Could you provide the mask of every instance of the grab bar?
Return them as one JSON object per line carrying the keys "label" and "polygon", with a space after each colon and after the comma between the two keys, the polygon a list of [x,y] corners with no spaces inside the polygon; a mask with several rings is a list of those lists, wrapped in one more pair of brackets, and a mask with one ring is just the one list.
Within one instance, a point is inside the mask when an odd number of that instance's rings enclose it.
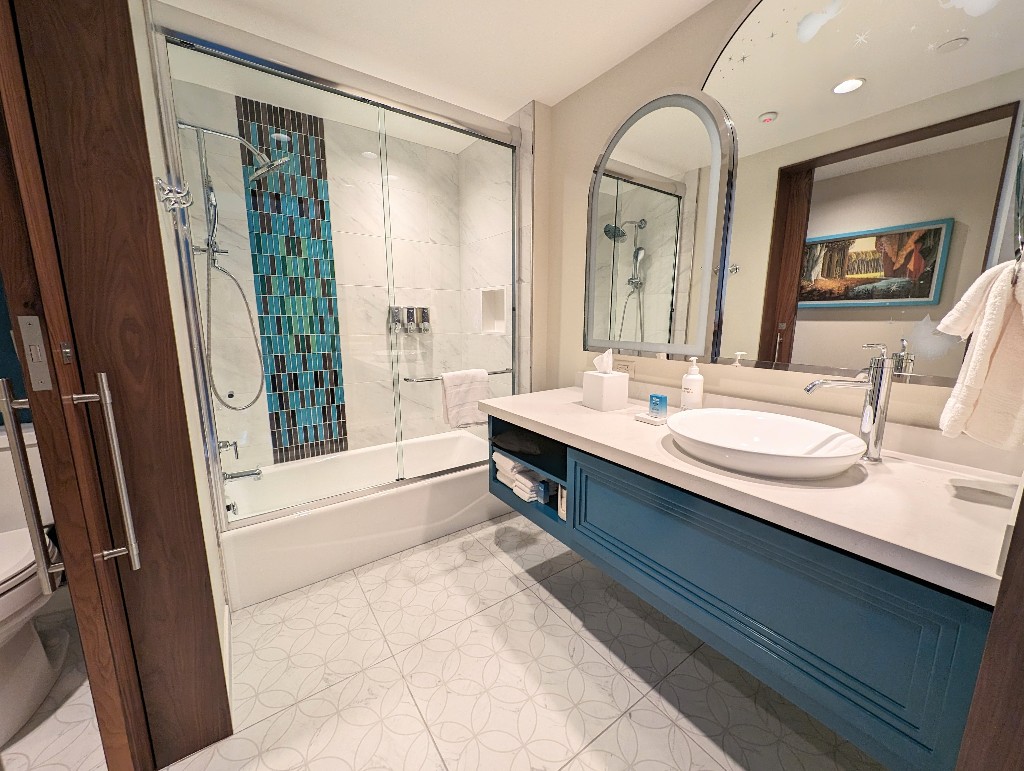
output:
{"label": "grab bar", "polygon": [[[433,376],[435,377],[416,378],[404,377],[402,381],[410,383],[419,383],[435,381],[440,381],[442,376]],[[510,368],[507,369],[487,372],[488,375],[493,375],[512,374],[513,370]]]}
{"label": "grab bar", "polygon": [[44,595],[51,595],[59,584],[59,575],[64,569],[64,562],[53,562],[51,557],[38,503],[21,426],[14,411],[29,409],[28,399],[17,400],[13,399],[10,380],[3,377],[0,381],[0,413],[3,417],[17,481],[24,510],[35,561],[37,575],[40,581]]}
{"label": "grab bar", "polygon": [[72,403],[77,404],[99,402],[101,408],[111,454],[116,486],[121,509],[127,546],[103,550],[100,556],[105,560],[127,555],[133,572],[139,570],[141,566],[140,555],[128,493],[126,480],[112,404],[112,397],[106,372],[98,372],[97,377],[99,389],[97,394],[72,394]]}

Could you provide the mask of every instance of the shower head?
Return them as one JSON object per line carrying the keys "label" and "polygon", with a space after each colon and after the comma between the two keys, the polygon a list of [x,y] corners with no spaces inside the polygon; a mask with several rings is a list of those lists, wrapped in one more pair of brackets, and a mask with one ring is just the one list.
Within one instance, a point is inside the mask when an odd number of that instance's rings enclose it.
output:
{"label": "shower head", "polygon": [[252,183],[287,164],[290,159],[290,155],[285,155],[273,160],[261,158],[257,158],[264,161],[254,169],[249,178],[249,182]]}
{"label": "shower head", "polygon": [[637,247],[634,251],[633,258],[634,270],[636,269],[646,256],[646,250],[642,247]]}
{"label": "shower head", "polygon": [[626,232],[620,227],[614,224],[610,223],[605,225],[603,231],[605,236],[613,241],[620,242],[626,238],[627,236]]}

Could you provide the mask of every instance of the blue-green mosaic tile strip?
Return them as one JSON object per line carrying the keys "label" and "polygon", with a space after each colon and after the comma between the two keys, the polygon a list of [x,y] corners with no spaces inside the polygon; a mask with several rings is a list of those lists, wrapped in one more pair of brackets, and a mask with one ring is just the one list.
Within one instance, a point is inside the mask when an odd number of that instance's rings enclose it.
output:
{"label": "blue-green mosaic tile strip", "polygon": [[[273,160],[288,152],[291,160],[285,165],[249,185],[249,179],[258,164],[250,150],[241,148],[244,179],[249,192],[246,204],[272,442],[275,463],[347,450],[346,414],[339,335],[338,308],[329,213],[323,119],[236,96],[238,132]],[[276,135],[289,137],[283,143]]]}

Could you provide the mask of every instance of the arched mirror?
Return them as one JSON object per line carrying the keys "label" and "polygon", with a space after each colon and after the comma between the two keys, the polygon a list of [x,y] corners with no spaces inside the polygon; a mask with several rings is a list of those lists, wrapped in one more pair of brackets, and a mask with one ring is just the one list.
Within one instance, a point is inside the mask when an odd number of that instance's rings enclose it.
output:
{"label": "arched mirror", "polygon": [[728,236],[728,212],[734,176],[735,140],[731,122],[718,103],[700,94],[675,93],[652,100],[635,111],[612,136],[595,169],[589,197],[585,347],[589,350],[617,349],[640,354],[707,355],[714,344],[723,283],[718,268]]}
{"label": "arched mirror", "polygon": [[762,0],[742,23],[716,63],[703,89],[720,101],[734,119],[742,151],[733,217],[731,260],[743,269],[728,278],[721,353],[730,362],[734,351],[748,351],[760,366],[828,373],[857,371],[866,364],[863,343],[885,343],[891,351],[908,347],[912,369],[905,381],[951,385],[963,361],[964,341],[934,332],[937,324],[984,269],[1014,256],[1013,188],[1018,155],[1019,100],[1024,93],[1024,52],[1016,35],[1024,26],[1024,3],[1014,0],[905,0],[883,3],[810,0]]}

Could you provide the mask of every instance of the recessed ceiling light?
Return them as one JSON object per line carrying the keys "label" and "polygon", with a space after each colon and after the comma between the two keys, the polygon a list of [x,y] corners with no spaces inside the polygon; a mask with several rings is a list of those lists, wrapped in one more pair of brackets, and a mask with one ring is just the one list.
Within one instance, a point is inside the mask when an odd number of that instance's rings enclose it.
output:
{"label": "recessed ceiling light", "polygon": [[940,53],[948,53],[963,48],[969,41],[969,37],[957,37],[936,46],[935,50]]}
{"label": "recessed ceiling light", "polygon": [[842,81],[833,88],[833,92],[837,94],[846,94],[855,91],[864,85],[866,81],[862,78],[853,78]]}
{"label": "recessed ceiling light", "polygon": [[763,124],[770,124],[774,122],[778,117],[778,112],[772,111],[768,111],[758,116],[759,122]]}
{"label": "recessed ceiling light", "polygon": [[369,151],[365,151],[360,154],[365,158],[372,159],[373,159],[378,157],[376,153]]}

